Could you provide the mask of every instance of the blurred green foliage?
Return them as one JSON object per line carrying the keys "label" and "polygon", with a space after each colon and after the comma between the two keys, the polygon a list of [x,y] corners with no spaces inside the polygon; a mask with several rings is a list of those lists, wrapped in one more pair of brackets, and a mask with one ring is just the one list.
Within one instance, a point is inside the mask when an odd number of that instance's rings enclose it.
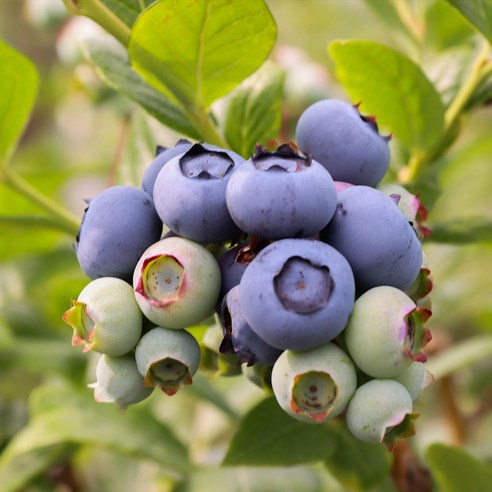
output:
{"label": "blurred green foliage", "polygon": [[[62,0],[3,0],[0,5],[0,37],[34,63],[40,80],[10,87],[19,108],[17,124],[2,125],[0,189],[0,455],[0,491],[213,491],[218,487],[230,491],[397,490],[398,484],[389,478],[386,454],[369,453],[364,447],[355,447],[338,428],[325,429],[337,443],[339,454],[330,458],[330,448],[319,451],[319,463],[278,468],[281,453],[267,463],[273,468],[257,468],[255,452],[238,446],[248,433],[274,432],[267,419],[280,417],[270,410],[261,390],[242,378],[196,378],[192,387],[170,400],[158,394],[122,415],[107,406],[95,404],[86,384],[93,381],[95,359],[70,346],[71,333],[60,317],[88,281],[80,270],[73,251],[76,229],[87,199],[111,183],[138,184],[156,144],[172,146],[179,136],[224,138],[246,156],[248,151],[220,101],[205,98],[227,130],[221,137],[199,104],[192,112],[163,91],[144,84],[122,55],[124,51],[93,21],[69,14]],[[269,59],[276,67],[264,89],[254,92],[242,84],[224,101],[245,108],[249,102],[276,108],[274,116],[254,133],[255,111],[243,110],[241,124],[250,129],[250,139],[292,139],[296,118],[308,104],[323,97],[362,98],[369,111],[380,111],[383,130],[394,133],[390,179],[398,179],[420,194],[430,213],[426,224],[436,232],[423,243],[435,286],[430,327],[434,335],[428,361],[445,374],[425,391],[416,436],[409,440],[410,458],[401,465],[424,477],[430,469],[435,491],[459,491],[457,479],[465,477],[467,490],[482,490],[489,482],[492,457],[491,387],[492,353],[486,350],[492,334],[492,172],[492,114],[489,107],[492,89],[490,44],[490,2],[430,0],[267,0],[267,4],[278,27],[277,43]],[[106,0],[99,2],[122,21],[113,34],[125,35],[149,0]],[[392,83],[367,58],[369,52],[381,57],[393,67]],[[4,134],[20,132],[32,102],[35,108],[14,154],[9,151],[15,140]],[[392,88],[416,98],[410,112],[391,92]],[[31,190],[37,190],[48,202],[33,202]],[[294,429],[291,443],[302,441],[302,429]],[[260,412],[264,428],[249,427]],[[289,465],[301,462],[296,452],[289,454]],[[5,177],[11,172],[22,179],[22,185]],[[95,39],[80,46],[80,39],[90,35]],[[65,1],[71,13],[78,13],[70,0]],[[111,27],[111,15],[102,24]],[[228,467],[219,467],[225,455]],[[363,466],[374,459],[370,471]]]}

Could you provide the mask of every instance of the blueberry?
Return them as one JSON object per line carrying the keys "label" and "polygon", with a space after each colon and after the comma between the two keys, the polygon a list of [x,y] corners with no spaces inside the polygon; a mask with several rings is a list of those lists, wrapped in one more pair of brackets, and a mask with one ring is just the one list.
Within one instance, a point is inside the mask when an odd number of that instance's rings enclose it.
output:
{"label": "blueberry", "polygon": [[180,237],[167,237],[150,246],[138,261],[134,274],[134,289],[137,302],[145,316],[155,324],[169,328],[183,328],[200,322],[212,314],[219,296],[220,286],[220,269],[214,256],[202,245]]}
{"label": "blueberry", "polygon": [[179,139],[173,148],[167,148],[157,147],[156,156],[149,164],[144,171],[142,179],[142,189],[152,197],[153,197],[153,190],[156,179],[161,169],[168,161],[177,156],[186,152],[192,147],[193,143],[185,139]]}
{"label": "blueberry", "polygon": [[109,277],[92,280],[80,293],[77,300],[72,300],[72,307],[63,314],[63,320],[74,329],[72,340],[72,345],[80,345],[84,347],[84,352],[91,350],[113,356],[123,355],[131,351],[139,340],[142,330],[142,314],[136,302],[131,286],[121,279]]}
{"label": "blueberry", "polygon": [[227,293],[234,287],[240,283],[240,280],[248,264],[248,261],[241,261],[238,258],[241,249],[249,243],[242,243],[228,249],[219,257],[218,262],[221,272],[221,289],[219,298],[220,304]]}
{"label": "blueberry", "polygon": [[416,306],[414,302],[403,292],[393,287],[387,286],[380,286],[369,290],[359,297],[356,301],[348,324],[344,331],[344,338],[349,353],[358,367],[369,376],[381,378],[391,378],[399,375],[409,368],[413,361],[425,362],[426,358],[421,350],[430,339],[430,332],[423,326],[431,314],[428,310]]}
{"label": "blueberry", "polygon": [[220,255],[218,261],[221,272],[221,279],[222,279],[218,310],[219,311],[223,299],[229,290],[238,285],[247,266],[258,253],[263,248],[269,243],[265,241],[250,240],[239,244],[228,249]]}
{"label": "blueberry", "polygon": [[355,289],[353,276],[349,264],[342,255],[333,248],[319,241],[306,239],[283,239],[272,243],[260,251],[247,267],[240,281],[240,304],[245,317],[252,329],[269,344],[280,349],[304,350],[316,347],[330,341],[344,329],[354,304]]}
{"label": "blueberry", "polygon": [[226,196],[227,206],[232,217],[241,230],[253,235],[268,239],[276,239],[292,237],[306,238],[318,233],[331,219],[336,207],[336,193],[333,181],[329,173],[318,163],[298,153],[290,146],[286,144],[279,147],[272,153],[259,146],[256,153],[235,172],[227,185]]}
{"label": "blueberry", "polygon": [[433,375],[427,370],[424,363],[415,361],[404,371],[393,379],[403,385],[409,393],[413,402],[418,401],[423,391],[434,379]]}
{"label": "blueberry", "polygon": [[403,423],[406,416],[412,414],[412,400],[410,395],[403,385],[391,379],[385,380],[374,379],[359,387],[350,401],[347,408],[346,421],[350,432],[361,441],[373,444],[381,444],[391,430]]}
{"label": "blueberry", "polygon": [[114,357],[103,355],[99,358],[96,369],[96,382],[88,386],[94,389],[94,398],[97,402],[106,403],[113,403],[124,411],[129,405],[139,403],[151,395],[154,388],[145,386],[143,377],[138,370],[134,354],[130,353],[119,357]]}
{"label": "blueberry", "polygon": [[273,364],[282,351],[271,346],[257,335],[248,324],[241,310],[239,295],[239,284],[230,290],[225,297],[222,303],[221,315],[224,337],[220,346],[220,353],[236,353],[238,357],[238,364],[246,363],[249,367],[255,363],[266,364]]}
{"label": "blueberry", "polygon": [[194,337],[185,330],[175,330],[159,327],[155,327],[141,338],[135,349],[135,357],[138,370],[144,378],[144,384],[149,387],[158,387],[169,396],[173,395],[184,385],[192,385],[192,377],[197,372],[200,362],[200,346]]}
{"label": "blueberry", "polygon": [[404,290],[410,287],[419,274],[423,257],[421,244],[414,229],[390,197],[375,189],[367,186],[353,186],[339,192],[337,209],[333,218],[325,229],[320,234],[320,239],[335,247],[349,261],[354,274],[358,291],[362,292],[372,287],[380,285],[389,285]]}
{"label": "blueberry", "polygon": [[396,183],[385,183],[378,186],[378,189],[389,196],[397,197],[398,206],[407,219],[414,227],[420,238],[425,238],[431,234],[431,230],[422,224],[427,218],[428,213],[420,199],[418,194],[414,195],[401,185]]}
{"label": "blueberry", "polygon": [[134,269],[139,258],[146,248],[159,239],[162,232],[162,224],[154,208],[152,200],[147,193],[134,187],[126,186],[113,186],[104,190],[90,201],[83,217],[77,239],[76,253],[80,266],[89,278],[94,279],[101,277],[116,277],[131,282]]}
{"label": "blueberry", "polygon": [[153,195],[156,210],[165,225],[178,235],[202,243],[217,243],[231,240],[240,235],[240,231],[232,219],[227,208],[225,195],[227,183],[240,164],[244,162],[243,158],[231,151],[205,144],[195,144],[185,153],[170,160],[160,171],[155,181]]}
{"label": "blueberry", "polygon": [[388,170],[390,158],[390,153],[387,137],[383,137],[379,134],[377,125],[373,117],[365,117],[360,114],[357,107],[341,100],[333,99],[326,99],[317,102],[308,107],[301,115],[297,123],[296,132],[296,140],[299,147],[302,151],[309,154],[329,171],[334,180],[362,185],[375,186],[380,182]]}
{"label": "blueberry", "polygon": [[313,349],[304,351],[284,351],[274,364],[271,377],[272,387],[276,398],[281,408],[287,413],[298,420],[313,423],[320,423],[340,415],[345,409],[356,389],[357,379],[355,367],[347,354],[340,348],[331,342]]}

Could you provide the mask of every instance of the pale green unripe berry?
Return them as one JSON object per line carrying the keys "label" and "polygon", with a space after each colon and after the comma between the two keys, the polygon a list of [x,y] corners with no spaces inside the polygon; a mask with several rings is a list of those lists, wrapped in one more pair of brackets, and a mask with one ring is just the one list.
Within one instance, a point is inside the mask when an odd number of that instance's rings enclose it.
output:
{"label": "pale green unripe berry", "polygon": [[157,386],[168,395],[173,395],[184,385],[192,384],[192,377],[197,371],[200,364],[200,346],[194,337],[186,331],[156,327],[147,332],[140,340],[135,349],[135,356],[138,370],[144,378],[144,385],[153,387]]}
{"label": "pale green unripe berry", "polygon": [[414,403],[418,400],[424,390],[434,379],[431,373],[425,368],[425,364],[420,362],[413,362],[403,373],[393,378],[393,379],[401,384],[406,388]]}
{"label": "pale green unripe berry", "polygon": [[425,321],[429,318],[431,312],[426,309],[418,306],[401,290],[388,286],[380,286],[371,289],[359,297],[355,303],[352,313],[345,331],[345,340],[348,351],[357,366],[368,375],[377,378],[391,378],[397,376],[407,369],[413,361],[425,362],[426,358],[421,350],[431,338],[430,333],[424,326]]}
{"label": "pale green unripe berry", "polygon": [[131,286],[121,279],[112,277],[103,277],[91,281],[80,293],[77,300],[72,300],[72,307],[64,313],[63,320],[74,329],[72,340],[72,345],[82,345],[85,352],[92,350],[112,356],[119,356],[129,352],[133,349],[141,336],[142,328],[142,314],[137,303]]}
{"label": "pale green unripe berry", "polygon": [[271,381],[274,394],[281,408],[287,413],[298,420],[311,423],[320,423],[337,416],[344,411],[356,388],[357,380],[355,368],[349,356],[341,349],[333,343],[329,343],[314,349],[303,351],[295,351],[287,350],[282,353],[273,366]]}
{"label": "pale green unripe berry", "polygon": [[376,379],[368,382],[359,387],[348,404],[346,415],[346,422],[351,433],[360,440],[372,444],[381,444],[390,430],[402,423],[406,416],[412,414],[412,400],[410,395],[403,385],[393,380],[380,380]]}
{"label": "pale green unripe berry", "polygon": [[150,396],[154,388],[144,386],[144,379],[138,370],[135,359],[134,354],[130,353],[119,357],[114,357],[102,355],[99,360],[96,367],[96,382],[88,386],[94,389],[94,397],[97,402],[108,403],[113,403],[124,411],[130,405],[140,402]]}
{"label": "pale green unripe berry", "polygon": [[167,237],[150,246],[144,253],[137,264],[134,272],[133,285],[136,299],[143,313],[155,324],[169,328],[183,328],[198,323],[212,314],[220,292],[221,278],[220,268],[215,258],[204,246],[189,240],[178,237]]}

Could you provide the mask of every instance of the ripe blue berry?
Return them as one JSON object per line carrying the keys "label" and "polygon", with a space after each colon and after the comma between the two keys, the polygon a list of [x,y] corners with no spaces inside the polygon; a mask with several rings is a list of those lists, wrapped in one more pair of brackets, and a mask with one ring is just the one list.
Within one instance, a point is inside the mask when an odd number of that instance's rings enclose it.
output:
{"label": "ripe blue berry", "polygon": [[173,158],[188,151],[194,144],[184,138],[177,141],[175,146],[171,148],[158,148],[156,156],[145,169],[142,179],[142,189],[148,193],[153,198],[153,190],[156,179],[160,171],[167,162]]}
{"label": "ripe blue berry", "polygon": [[227,184],[230,178],[244,160],[241,156],[231,151],[205,144],[195,144],[185,153],[175,157],[166,163],[157,176],[154,187],[153,196],[156,210],[163,222],[175,233],[185,238],[204,243],[213,243],[227,241],[239,236],[240,232],[230,215],[226,205],[225,193]]}
{"label": "ripe blue berry", "polygon": [[316,347],[333,339],[344,329],[353,306],[355,294],[354,280],[349,264],[341,254],[333,248],[319,241],[306,239],[283,239],[272,243],[260,251],[247,267],[240,281],[240,305],[246,319],[253,330],[269,344],[280,349],[304,350]]}
{"label": "ripe blue berry", "polygon": [[352,186],[338,193],[338,205],[334,216],[328,225],[320,234],[320,238],[338,250],[349,261],[354,274],[358,291],[362,292],[377,285],[388,285],[404,290],[410,287],[419,274],[423,257],[421,244],[413,228],[391,198],[376,189],[366,186]]}
{"label": "ripe blue berry", "polygon": [[254,156],[243,164],[234,174],[229,181],[226,192],[227,206],[232,217],[241,230],[261,238],[274,239],[293,237],[306,238],[318,233],[329,222],[336,208],[336,193],[333,181],[329,173],[318,163],[296,152],[293,148],[286,144],[271,153],[259,146]]}
{"label": "ripe blue berry", "polygon": [[293,417],[304,422],[319,423],[337,416],[344,411],[350,399],[356,390],[357,380],[355,367],[347,354],[332,342],[313,349],[304,351],[284,351],[274,364],[271,378],[272,386],[276,399],[283,410]]}
{"label": "ripe blue berry", "polygon": [[101,277],[117,277],[130,282],[137,261],[146,248],[160,238],[162,231],[162,224],[154,208],[152,200],[143,190],[128,186],[112,186],[103,191],[90,201],[83,217],[77,239],[76,253],[80,266],[89,278],[93,279]]}
{"label": "ripe blue berry", "polygon": [[239,284],[230,290],[225,297],[222,304],[221,314],[224,336],[220,348],[220,353],[236,353],[238,357],[238,365],[246,362],[248,366],[258,363],[263,364],[273,364],[280,354],[281,350],[274,348],[257,335],[248,324],[242,312],[239,297]]}
{"label": "ripe blue berry", "polygon": [[412,194],[404,187],[396,183],[385,183],[378,186],[378,189],[387,195],[397,197],[398,206],[409,222],[413,225],[419,236],[419,237],[424,238],[431,234],[431,230],[422,224],[427,219],[427,211],[417,195]]}
{"label": "ripe blue berry", "polygon": [[379,134],[377,125],[373,117],[365,117],[360,114],[357,107],[341,100],[333,99],[325,99],[317,102],[307,108],[301,115],[297,123],[296,132],[296,140],[299,148],[321,164],[329,171],[334,180],[362,185],[375,186],[380,182],[386,173],[389,166],[390,154],[387,137],[383,137]]}

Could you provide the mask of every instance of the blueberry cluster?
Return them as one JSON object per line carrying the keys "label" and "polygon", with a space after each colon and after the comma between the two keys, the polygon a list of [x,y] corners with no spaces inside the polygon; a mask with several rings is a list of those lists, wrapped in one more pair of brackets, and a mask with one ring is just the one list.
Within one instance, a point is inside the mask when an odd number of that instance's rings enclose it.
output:
{"label": "blueberry cluster", "polygon": [[[95,400],[114,403],[123,409],[148,397],[156,386],[170,396],[191,380],[211,352],[218,362],[234,359],[236,368],[254,382],[272,391],[281,408],[296,419],[317,424],[344,414],[350,431],[364,442],[381,443],[411,421],[413,407],[429,380],[422,349],[431,337],[424,325],[431,313],[428,307],[431,283],[420,241],[429,231],[419,223],[425,214],[417,198],[398,185],[378,185],[389,170],[389,138],[380,135],[375,119],[361,115],[357,107],[332,98],[314,103],[298,118],[295,143],[268,148],[259,145],[248,161],[232,151],[207,144],[181,140],[171,149],[160,149],[145,171],[141,189],[128,186],[111,186],[88,202],[77,239],[76,252],[82,270],[92,279],[62,317],[73,329],[72,343],[102,354],[96,367]],[[191,326],[210,323],[214,314],[220,322],[220,337],[214,324],[198,341]]]}

